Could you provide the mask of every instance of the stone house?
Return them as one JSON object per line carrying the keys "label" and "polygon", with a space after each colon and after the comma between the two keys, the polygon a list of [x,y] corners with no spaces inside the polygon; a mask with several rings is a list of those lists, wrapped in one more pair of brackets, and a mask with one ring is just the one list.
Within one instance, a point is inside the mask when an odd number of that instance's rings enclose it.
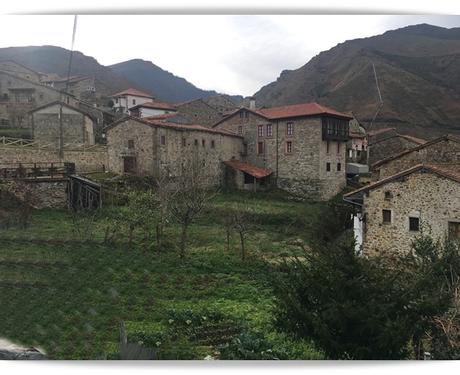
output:
{"label": "stone house", "polygon": [[14,127],[28,127],[27,113],[34,108],[59,100],[63,100],[74,106],[77,102],[76,98],[62,93],[52,88],[36,82],[2,71],[0,71],[0,121]]}
{"label": "stone house", "polygon": [[36,83],[41,83],[46,74],[38,72],[28,67],[16,62],[12,60],[4,60],[0,62],[0,70],[13,75],[32,81]]}
{"label": "stone house", "polygon": [[372,256],[384,253],[404,252],[410,250],[412,240],[423,231],[436,239],[442,239],[449,236],[460,241],[460,164],[419,164],[344,195],[344,200],[354,205],[358,212],[355,217],[355,237],[357,241],[357,248],[364,256]]}
{"label": "stone house", "polygon": [[156,116],[163,115],[171,113],[175,113],[178,111],[174,105],[167,103],[155,101],[150,101],[152,102],[147,102],[139,104],[129,109],[130,115],[133,116],[143,118],[152,116]]}
{"label": "stone house", "polygon": [[222,114],[215,108],[207,103],[202,99],[193,100],[177,104],[175,106],[177,110],[178,114],[185,118],[191,123],[204,125],[210,127],[222,118]]}
{"label": "stone house", "polygon": [[77,107],[72,106],[62,102],[56,101],[34,109],[29,113],[33,139],[42,144],[50,144],[57,148],[60,146],[61,126],[62,121],[62,130],[63,144],[74,144],[95,145],[95,135],[96,119],[86,112]]}
{"label": "stone house", "polygon": [[368,140],[369,166],[380,160],[390,157],[417,146],[424,144],[426,140],[407,135],[397,133],[396,128],[385,128],[374,130],[368,132]]}
{"label": "stone house", "polygon": [[309,199],[326,200],[337,194],[346,184],[345,166],[346,160],[346,142],[348,141],[349,121],[352,117],[348,115],[320,105],[316,103],[310,103],[258,109],[252,102],[251,108],[240,108],[215,124],[213,128],[231,131],[244,137],[245,145],[245,151],[241,161],[257,167],[273,171],[271,178],[273,184],[280,188]]}
{"label": "stone house", "polygon": [[120,113],[129,114],[129,109],[137,105],[153,101],[154,97],[150,94],[134,88],[130,88],[125,90],[118,93],[112,95],[111,97],[114,103],[113,107],[114,111]]}
{"label": "stone house", "polygon": [[91,101],[95,100],[96,92],[96,80],[94,76],[72,76],[67,79],[66,77],[49,78],[42,81],[46,86],[52,87],[60,91],[65,91],[79,99]]}
{"label": "stone house", "polygon": [[200,125],[190,125],[178,124],[156,119],[150,120],[132,117],[126,117],[113,123],[106,128],[108,153],[108,170],[118,174],[129,174],[153,176],[158,178],[166,173],[171,179],[178,175],[184,162],[192,160],[201,164],[206,171],[207,178],[217,185],[222,184],[225,176],[224,161],[240,158],[243,150],[243,141],[242,137],[224,130],[210,129]]}
{"label": "stone house", "polygon": [[388,177],[400,171],[404,170],[421,163],[451,163],[460,162],[460,138],[450,135],[446,135],[406,150],[377,162],[372,165],[373,179],[376,180]]}

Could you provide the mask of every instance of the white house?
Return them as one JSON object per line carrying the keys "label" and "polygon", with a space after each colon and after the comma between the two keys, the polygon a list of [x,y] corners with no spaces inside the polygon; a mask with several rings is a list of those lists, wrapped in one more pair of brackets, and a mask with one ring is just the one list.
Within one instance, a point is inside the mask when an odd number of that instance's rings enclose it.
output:
{"label": "white house", "polygon": [[145,102],[129,108],[130,115],[142,118],[146,117],[162,115],[170,113],[174,113],[178,111],[175,106],[171,104],[162,102],[152,101],[150,102]]}
{"label": "white house", "polygon": [[148,102],[151,102],[155,99],[152,95],[139,90],[132,88],[123,91],[112,95],[112,98],[114,103],[113,107],[115,111],[129,114],[129,109],[134,106]]}

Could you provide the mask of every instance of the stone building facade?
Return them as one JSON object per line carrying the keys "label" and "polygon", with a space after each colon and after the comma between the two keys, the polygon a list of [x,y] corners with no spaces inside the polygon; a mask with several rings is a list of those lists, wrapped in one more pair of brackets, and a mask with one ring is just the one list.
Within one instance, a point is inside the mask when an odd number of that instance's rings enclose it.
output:
{"label": "stone building facade", "polygon": [[346,184],[345,166],[346,158],[346,143],[348,139],[348,123],[350,116],[319,105],[315,103],[262,109],[254,109],[242,108],[215,124],[214,129],[224,129],[244,136],[245,150],[242,160],[258,167],[272,170],[274,183],[277,187],[309,199],[327,200],[337,194]]}
{"label": "stone building facade", "polygon": [[386,128],[368,132],[369,162],[369,166],[381,160],[398,154],[404,151],[424,144],[426,141],[422,139],[397,133],[395,128]]}
{"label": "stone building facade", "polygon": [[96,120],[91,116],[80,109],[66,104],[62,102],[52,102],[29,112],[33,139],[43,144],[50,144],[57,148],[60,146],[61,128],[61,120],[62,122],[62,132],[63,144],[74,144],[95,145],[95,136],[94,131],[96,126]]}
{"label": "stone building facade", "polygon": [[222,116],[219,110],[206,103],[203,99],[196,99],[184,103],[180,103],[175,106],[178,114],[187,119],[190,123],[195,124],[201,124],[210,127],[222,118]]}
{"label": "stone building facade", "polygon": [[63,95],[58,91],[50,87],[45,86],[39,83],[19,77],[0,70],[0,121],[14,127],[30,127],[27,118],[27,113],[33,109],[54,101],[62,100],[71,105],[76,105],[77,100],[69,95]]}
{"label": "stone building facade", "polygon": [[406,252],[410,250],[412,241],[422,232],[436,239],[443,239],[447,236],[460,240],[460,164],[442,165],[426,165],[420,164],[345,195],[345,200],[358,206],[360,212],[358,216],[362,222],[362,233],[355,233],[357,238],[362,238],[362,253],[366,256],[372,256],[384,253]]}
{"label": "stone building facade", "polygon": [[12,60],[4,60],[0,62],[0,70],[13,75],[38,83],[42,82],[42,80],[46,75],[46,74],[38,72],[30,68],[16,62]]}
{"label": "stone building facade", "polygon": [[451,163],[460,162],[460,139],[454,136],[447,135],[417,146],[377,162],[372,165],[373,175],[373,179],[377,180],[385,178],[416,165],[422,163]]}
{"label": "stone building facade", "polygon": [[181,167],[185,161],[194,160],[201,164],[206,171],[207,178],[217,185],[223,183],[224,173],[223,161],[240,157],[243,150],[243,141],[241,137],[229,132],[209,129],[198,125],[181,125],[158,120],[152,121],[131,117],[127,117],[111,124],[106,130],[108,151],[108,167],[110,171],[119,174],[128,173],[138,175],[147,175],[157,177],[164,176],[165,172],[172,179],[180,173]]}

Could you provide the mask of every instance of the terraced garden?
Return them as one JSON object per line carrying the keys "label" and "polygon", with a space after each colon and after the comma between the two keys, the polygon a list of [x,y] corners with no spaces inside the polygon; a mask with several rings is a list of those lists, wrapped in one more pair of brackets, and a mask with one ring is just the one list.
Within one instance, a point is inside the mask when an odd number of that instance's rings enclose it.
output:
{"label": "terraced garden", "polygon": [[[34,212],[29,228],[10,227],[0,230],[0,335],[18,343],[43,348],[52,359],[119,359],[119,320],[125,321],[129,341],[155,349],[158,359],[234,358],[233,346],[249,341],[249,347],[255,347],[259,358],[302,359],[317,359],[323,357],[311,344],[291,338],[276,330],[273,323],[273,296],[272,285],[279,261],[300,251],[293,243],[300,239],[308,244],[312,235],[309,224],[319,220],[321,204],[310,204],[291,201],[275,194],[236,194],[221,194],[215,198],[206,213],[190,230],[190,242],[187,257],[181,261],[176,250],[179,227],[173,224],[166,228],[165,245],[161,252],[154,248],[147,250],[136,241],[130,248],[124,240],[107,246],[103,242],[103,224],[110,220],[102,214],[93,224],[94,235],[85,240],[75,230],[76,223],[68,211],[44,210]],[[232,236],[228,250],[222,219],[237,202],[252,208],[256,219],[248,238],[248,259],[241,260],[237,235]],[[246,356],[252,356],[250,349]]]}

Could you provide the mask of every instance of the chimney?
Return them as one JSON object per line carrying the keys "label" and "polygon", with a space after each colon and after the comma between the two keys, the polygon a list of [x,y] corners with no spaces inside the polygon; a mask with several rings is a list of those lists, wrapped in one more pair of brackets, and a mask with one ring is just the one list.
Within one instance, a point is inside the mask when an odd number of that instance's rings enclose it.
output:
{"label": "chimney", "polygon": [[254,110],[256,109],[256,101],[254,97],[250,97],[249,102],[249,109]]}

